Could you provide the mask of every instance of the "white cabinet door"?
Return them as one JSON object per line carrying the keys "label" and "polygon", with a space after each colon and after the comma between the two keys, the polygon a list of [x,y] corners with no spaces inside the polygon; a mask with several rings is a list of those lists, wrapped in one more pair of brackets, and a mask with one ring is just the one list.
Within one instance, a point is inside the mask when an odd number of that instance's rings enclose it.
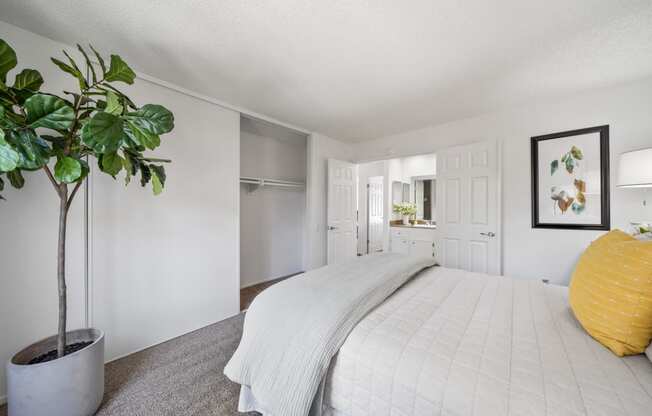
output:
{"label": "white cabinet door", "polygon": [[434,245],[433,241],[415,240],[411,240],[409,246],[409,251],[410,255],[421,257],[434,257]]}
{"label": "white cabinet door", "polygon": [[356,198],[357,194],[356,189],[357,165],[333,159],[328,159],[327,213],[328,225],[328,245],[327,260],[328,264],[333,264],[356,256],[357,252],[356,219],[357,202]]}
{"label": "white cabinet door", "polygon": [[438,249],[437,258],[442,266],[499,275],[501,271],[500,236],[497,235],[500,228],[500,216],[498,211],[499,197],[497,146],[495,142],[490,141],[476,144],[445,149],[437,153],[437,202]]}
{"label": "white cabinet door", "polygon": [[406,240],[402,238],[398,237],[394,237],[391,241],[391,251],[397,253],[405,254],[409,254],[409,242]]}

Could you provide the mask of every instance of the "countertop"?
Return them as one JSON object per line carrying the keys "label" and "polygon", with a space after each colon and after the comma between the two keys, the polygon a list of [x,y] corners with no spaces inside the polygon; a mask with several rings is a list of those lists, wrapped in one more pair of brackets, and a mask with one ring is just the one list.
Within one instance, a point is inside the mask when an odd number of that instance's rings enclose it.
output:
{"label": "countertop", "polygon": [[437,229],[437,225],[414,225],[394,224],[390,224],[390,227],[406,228],[417,229],[430,229],[434,230]]}

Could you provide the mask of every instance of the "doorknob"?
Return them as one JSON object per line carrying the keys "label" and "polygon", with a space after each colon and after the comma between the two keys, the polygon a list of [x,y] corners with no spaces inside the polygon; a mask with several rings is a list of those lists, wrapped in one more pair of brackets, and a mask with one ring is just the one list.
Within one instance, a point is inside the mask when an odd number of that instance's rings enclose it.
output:
{"label": "doorknob", "polygon": [[493,232],[481,232],[480,235],[481,235],[489,237],[494,237],[497,235]]}
{"label": "doorknob", "polygon": [[331,230],[335,230],[338,228],[334,226],[328,226],[328,230],[331,231]]}

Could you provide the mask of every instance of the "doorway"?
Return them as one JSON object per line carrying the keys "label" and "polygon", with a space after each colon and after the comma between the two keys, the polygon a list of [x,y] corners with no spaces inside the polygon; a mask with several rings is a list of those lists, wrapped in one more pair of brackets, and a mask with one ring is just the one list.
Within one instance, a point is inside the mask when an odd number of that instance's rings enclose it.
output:
{"label": "doorway", "polygon": [[374,176],[368,178],[368,182],[366,186],[367,190],[367,231],[366,254],[369,254],[383,251],[384,221],[384,211],[383,207],[384,203],[383,194],[384,179],[383,176]]}

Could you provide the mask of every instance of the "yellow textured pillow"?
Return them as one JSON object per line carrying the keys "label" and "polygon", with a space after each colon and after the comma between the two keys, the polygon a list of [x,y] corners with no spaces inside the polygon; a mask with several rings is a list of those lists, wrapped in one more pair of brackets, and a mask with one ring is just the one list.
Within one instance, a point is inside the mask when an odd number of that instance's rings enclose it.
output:
{"label": "yellow textured pillow", "polygon": [[639,241],[619,230],[613,230],[592,243],[582,255],[573,274],[569,290],[569,301],[576,318],[591,336],[619,356],[643,353],[652,340],[652,241]]}

